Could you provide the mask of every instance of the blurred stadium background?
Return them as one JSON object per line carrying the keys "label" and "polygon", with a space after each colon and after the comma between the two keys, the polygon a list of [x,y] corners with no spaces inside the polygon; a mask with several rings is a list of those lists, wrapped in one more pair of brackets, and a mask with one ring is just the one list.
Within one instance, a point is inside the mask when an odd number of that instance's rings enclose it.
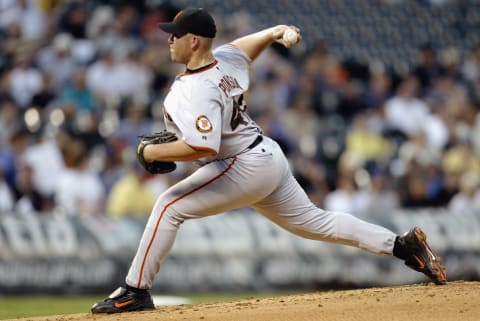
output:
{"label": "blurred stadium background", "polygon": [[[166,35],[157,29],[157,22],[171,20],[181,6],[203,6],[215,15],[219,31],[217,44],[274,24],[295,24],[303,30],[303,43],[289,50],[273,45],[252,65],[252,87],[247,99],[249,111],[271,137],[280,142],[300,183],[318,206],[331,210],[347,211],[401,233],[418,224],[427,231],[432,244],[444,258],[451,279],[479,279],[480,265],[480,0],[381,0],[181,1],[119,1],[0,0],[0,295],[107,293],[122,283],[156,196],[194,169],[185,164],[170,175],[147,176],[134,160],[138,135],[163,129],[161,106],[167,85],[183,68],[170,63]],[[158,292],[265,291],[400,284],[425,280],[393,259],[374,256],[359,250],[300,239],[281,230],[247,208],[183,225],[174,248],[163,267],[154,288]]]}

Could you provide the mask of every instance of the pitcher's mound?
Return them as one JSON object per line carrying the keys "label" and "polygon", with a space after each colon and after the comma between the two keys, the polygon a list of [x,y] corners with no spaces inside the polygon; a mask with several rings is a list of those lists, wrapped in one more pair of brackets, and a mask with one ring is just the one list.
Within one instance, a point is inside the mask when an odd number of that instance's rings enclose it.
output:
{"label": "pitcher's mound", "polygon": [[105,321],[109,320],[122,321],[163,321],[167,320],[244,321],[308,321],[318,320],[341,321],[386,321],[412,321],[441,321],[480,321],[480,282],[471,282],[455,281],[443,286],[437,286],[430,283],[404,286],[362,289],[342,291],[329,291],[269,298],[254,298],[237,301],[222,302],[205,304],[189,304],[159,308],[155,311],[109,315],[93,315],[89,313],[81,314],[21,319],[14,320],[47,321],[68,321],[86,320]]}

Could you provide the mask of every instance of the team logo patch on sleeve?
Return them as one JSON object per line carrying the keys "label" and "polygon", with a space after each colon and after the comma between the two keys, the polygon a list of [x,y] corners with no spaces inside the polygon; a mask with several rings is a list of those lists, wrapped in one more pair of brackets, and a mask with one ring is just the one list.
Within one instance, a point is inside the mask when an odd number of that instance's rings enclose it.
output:
{"label": "team logo patch on sleeve", "polygon": [[199,132],[203,133],[207,133],[211,131],[212,129],[212,125],[208,118],[204,115],[201,115],[197,118],[196,123],[196,127]]}

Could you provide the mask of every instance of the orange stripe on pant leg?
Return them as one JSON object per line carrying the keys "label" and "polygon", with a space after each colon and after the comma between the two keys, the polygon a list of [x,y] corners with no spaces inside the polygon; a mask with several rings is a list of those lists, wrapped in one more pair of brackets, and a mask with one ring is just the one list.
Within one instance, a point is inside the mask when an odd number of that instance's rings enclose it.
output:
{"label": "orange stripe on pant leg", "polygon": [[155,226],[154,232],[145,252],[144,258],[142,262],[139,278],[137,285],[137,288],[140,288],[144,268],[146,261],[148,255],[157,233],[160,222],[164,214],[168,207],[172,205],[178,201],[208,185],[216,180],[222,176],[228,171],[230,170],[236,161],[236,155],[232,161],[225,170],[218,175],[201,185],[189,192],[184,194],[173,200],[164,206]]}

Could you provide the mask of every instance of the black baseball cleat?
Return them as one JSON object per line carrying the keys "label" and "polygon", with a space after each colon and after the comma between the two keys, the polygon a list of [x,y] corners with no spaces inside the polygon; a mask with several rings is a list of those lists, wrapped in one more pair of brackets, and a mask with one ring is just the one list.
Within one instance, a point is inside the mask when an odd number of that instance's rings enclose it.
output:
{"label": "black baseball cleat", "polygon": [[96,303],[92,306],[91,311],[93,313],[119,313],[126,312],[139,311],[154,310],[155,308],[151,297],[148,291],[146,291],[143,293],[138,293],[128,290],[124,287],[120,287],[113,292],[112,292],[108,298],[101,302]]}
{"label": "black baseball cleat", "polygon": [[426,275],[435,283],[439,285],[443,285],[447,283],[446,275],[446,271],[442,264],[441,258],[435,254],[426,241],[427,238],[424,232],[418,227],[414,227],[414,228],[402,236],[398,237],[395,243],[394,251],[394,255],[404,260],[407,266]]}

